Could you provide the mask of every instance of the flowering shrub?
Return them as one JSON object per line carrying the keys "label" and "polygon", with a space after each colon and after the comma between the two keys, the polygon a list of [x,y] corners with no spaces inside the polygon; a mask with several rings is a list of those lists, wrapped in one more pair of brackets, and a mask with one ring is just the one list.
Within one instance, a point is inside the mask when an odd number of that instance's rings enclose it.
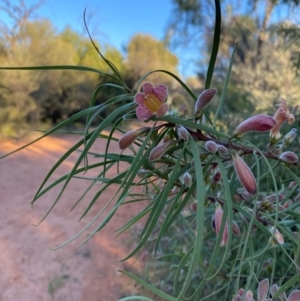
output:
{"label": "flowering shrub", "polygon": [[[215,300],[280,300],[295,301],[300,299],[298,290],[300,275],[299,213],[298,206],[300,181],[298,157],[293,148],[296,140],[296,129],[289,132],[282,138],[279,128],[285,134],[284,122],[294,123],[295,117],[285,100],[274,111],[249,117],[239,125],[235,125],[236,131],[226,133],[219,130],[216,121],[223,118],[220,114],[223,106],[232,63],[229,68],[222,93],[218,95],[217,89],[210,87],[218,46],[218,37],[216,33],[211,57],[208,69],[205,87],[198,97],[176,75],[164,70],[159,70],[174,78],[195,102],[194,116],[179,117],[167,108],[168,87],[162,83],[148,83],[147,74],[133,87],[128,87],[115,66],[98,52],[113,72],[106,75],[117,83],[112,84],[121,92],[101,105],[94,105],[97,94],[103,85],[95,89],[90,108],[76,114],[52,129],[39,139],[56,131],[86,115],[87,123],[83,138],[62,157],[49,172],[32,201],[32,205],[53,187],[63,183],[60,193],[42,220],[48,215],[59,200],[71,179],[80,175],[82,179],[86,172],[93,169],[98,170],[98,176],[91,179],[91,186],[102,184],[81,217],[86,215],[98,200],[104,190],[114,184],[116,188],[114,194],[104,207],[114,202],[111,210],[104,217],[102,208],[86,227],[90,227],[100,220],[84,242],[105,226],[120,206],[130,202],[147,202],[143,210],[116,231],[119,235],[146,217],[138,242],[125,260],[135,255],[146,246],[161,263],[157,268],[167,267],[167,273],[161,269],[159,285],[149,275],[148,282],[126,271],[124,273],[163,300],[202,300],[211,298]],[[61,163],[80,147],[80,154],[70,173],[49,184],[47,182]],[[102,154],[91,153],[90,149],[97,139],[106,140],[106,151]],[[110,105],[116,108],[92,131],[90,126]],[[125,131],[124,126],[134,115],[140,127]],[[252,135],[261,136],[259,147],[244,138]],[[216,32],[220,29],[219,1],[216,1]],[[109,146],[114,141],[118,141],[119,152],[111,153]],[[208,114],[210,104],[219,101],[215,114]],[[90,155],[102,159],[93,165],[87,159]],[[82,71],[103,72],[83,66]],[[61,66],[62,69],[77,69],[77,66]],[[24,70],[35,70],[41,67],[23,67]],[[251,291],[258,286],[257,299]],[[57,66],[48,66],[43,69],[57,69]],[[104,129],[109,129],[109,134],[104,134]],[[269,295],[269,281],[272,285]],[[141,297],[144,301],[150,298]]]}

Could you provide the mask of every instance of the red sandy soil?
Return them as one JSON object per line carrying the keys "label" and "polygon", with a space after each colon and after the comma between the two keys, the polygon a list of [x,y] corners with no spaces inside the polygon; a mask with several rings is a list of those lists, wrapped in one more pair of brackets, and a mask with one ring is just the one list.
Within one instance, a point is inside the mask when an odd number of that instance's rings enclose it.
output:
{"label": "red sandy soil", "polygon": [[[114,230],[123,224],[142,208],[144,204],[132,204],[120,209],[108,225],[80,248],[76,248],[102,220],[101,216],[93,226],[73,242],[57,250],[50,250],[50,248],[57,246],[69,239],[85,226],[100,210],[116,190],[111,187],[101,195],[87,217],[80,221],[78,219],[99,187],[95,187],[74,210],[70,212],[72,206],[86,189],[90,182],[73,179],[57,205],[47,218],[38,227],[32,226],[39,222],[57,196],[59,189],[53,189],[39,199],[32,210],[30,204],[39,186],[49,170],[63,154],[81,138],[76,136],[57,136],[44,139],[25,149],[10,156],[0,160],[0,190],[1,194],[0,229],[0,301],[40,301],[44,300],[65,301],[112,301],[136,293],[133,283],[128,277],[119,273],[117,269],[128,269],[136,271],[140,269],[140,259],[129,260],[124,263],[117,261],[127,255],[129,250],[128,243],[130,234],[116,239]],[[52,178],[52,181],[67,173],[72,167],[79,152],[73,154],[65,161]],[[4,141],[0,142],[0,155],[4,154],[23,145],[26,141],[19,142]],[[106,142],[100,139],[94,145],[92,150],[99,153],[103,152]],[[86,175],[92,177],[101,171],[88,171]],[[116,143],[112,145],[112,152],[120,152]]]}

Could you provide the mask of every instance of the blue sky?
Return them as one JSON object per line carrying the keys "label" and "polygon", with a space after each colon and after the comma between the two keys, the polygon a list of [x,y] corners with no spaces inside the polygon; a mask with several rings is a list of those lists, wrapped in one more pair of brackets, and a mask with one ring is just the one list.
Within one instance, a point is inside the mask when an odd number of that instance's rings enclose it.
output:
{"label": "blue sky", "polygon": [[[172,12],[172,0],[77,0],[44,0],[44,4],[35,12],[35,17],[40,18],[47,18],[51,20],[57,30],[61,31],[68,25],[81,34],[86,34],[83,23],[83,11],[87,6],[87,19],[92,36],[102,43],[106,43],[112,45],[121,51],[135,33],[142,33],[149,34],[158,39],[162,39]],[[187,69],[191,68],[180,63],[179,70],[185,76],[191,75],[192,71]],[[39,1],[38,0],[24,0],[28,8]],[[0,10],[0,19],[7,22],[6,16]],[[10,0],[11,5],[17,5],[20,0]]]}
{"label": "blue sky", "polygon": [[[88,23],[93,34],[96,35],[98,40],[111,44],[121,50],[122,46],[126,44],[136,32],[150,34],[159,39],[163,38],[165,29],[171,12],[171,0],[101,0],[44,0],[44,4],[36,11],[35,16],[40,18],[44,17],[50,19],[56,27],[58,31],[62,30],[68,25],[77,31],[81,33],[85,32],[83,25],[83,11],[87,6]],[[29,7],[39,1],[37,0],[25,0],[26,5]],[[10,0],[11,5],[16,5],[20,2],[17,0]],[[7,20],[1,11],[0,10],[0,19]]]}
{"label": "blue sky", "polygon": [[[101,0],[45,0],[45,4],[39,9],[38,14],[41,17],[46,17],[50,19],[60,31],[67,25],[81,32],[84,32],[83,25],[83,12],[85,7],[87,7],[87,15],[92,15],[90,20],[91,26],[91,30],[98,35],[98,39],[103,40],[119,48],[129,40],[131,36],[138,32],[150,34],[159,39],[163,37],[165,27],[169,18],[171,9],[171,0]],[[28,4],[36,2],[32,0],[25,0]]]}

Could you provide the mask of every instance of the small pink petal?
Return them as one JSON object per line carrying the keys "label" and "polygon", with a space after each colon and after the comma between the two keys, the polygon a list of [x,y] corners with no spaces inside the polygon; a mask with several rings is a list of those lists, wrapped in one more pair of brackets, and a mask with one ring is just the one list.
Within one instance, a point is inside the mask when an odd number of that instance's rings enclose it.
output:
{"label": "small pink petal", "polygon": [[144,105],[139,105],[136,109],[136,114],[138,119],[141,120],[146,120],[150,118],[153,114],[152,112],[147,109]]}
{"label": "small pink petal", "polygon": [[167,86],[166,86],[162,84],[158,85],[154,88],[154,93],[161,102],[164,102],[168,94],[168,90]]}
{"label": "small pink petal", "polygon": [[157,117],[161,117],[165,115],[167,113],[168,109],[168,105],[165,103],[158,109],[157,114],[156,112]]}
{"label": "small pink petal", "polygon": [[138,92],[140,93],[137,93],[134,97],[135,104],[136,103],[141,105],[142,104],[144,104],[145,98],[144,93]]}
{"label": "small pink petal", "polygon": [[287,300],[288,301],[300,301],[300,290],[296,290],[292,291]]}
{"label": "small pink petal", "polygon": [[154,89],[152,84],[150,83],[145,83],[142,87],[143,92],[146,94],[150,94],[154,93]]}

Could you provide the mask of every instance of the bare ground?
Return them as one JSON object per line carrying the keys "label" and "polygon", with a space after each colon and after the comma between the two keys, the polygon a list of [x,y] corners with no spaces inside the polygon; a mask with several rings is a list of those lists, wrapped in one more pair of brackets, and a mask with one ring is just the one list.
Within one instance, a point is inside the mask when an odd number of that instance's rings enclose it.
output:
{"label": "bare ground", "polygon": [[[114,188],[110,188],[103,193],[89,215],[82,220],[78,221],[80,215],[86,207],[97,190],[96,186],[71,213],[70,209],[90,183],[76,179],[72,180],[62,198],[47,218],[37,227],[32,225],[38,223],[51,205],[58,193],[58,189],[51,190],[36,202],[33,211],[29,204],[33,198],[39,186],[49,170],[68,148],[75,144],[81,138],[72,136],[46,138],[31,146],[19,152],[0,160],[0,190],[1,194],[0,227],[0,300],[27,301],[47,300],[80,301],[113,301],[136,292],[132,281],[116,270],[121,269],[140,270],[139,259],[134,259],[121,263],[117,261],[128,254],[128,242],[130,234],[116,239],[114,231],[142,208],[142,204],[133,204],[120,209],[106,227],[81,247],[76,248],[87,236],[88,230],[74,241],[58,250],[50,250],[69,239],[81,229],[98,213],[101,208],[114,193]],[[54,180],[67,173],[80,153],[76,153],[66,160],[51,179]],[[4,154],[22,145],[26,142],[2,141],[0,145],[0,154]],[[106,143],[99,139],[93,147],[93,151],[102,152]],[[113,143],[112,151],[119,152],[117,145]],[[86,176],[93,176],[97,172],[88,172]],[[96,223],[89,231],[101,222],[101,216]]]}

